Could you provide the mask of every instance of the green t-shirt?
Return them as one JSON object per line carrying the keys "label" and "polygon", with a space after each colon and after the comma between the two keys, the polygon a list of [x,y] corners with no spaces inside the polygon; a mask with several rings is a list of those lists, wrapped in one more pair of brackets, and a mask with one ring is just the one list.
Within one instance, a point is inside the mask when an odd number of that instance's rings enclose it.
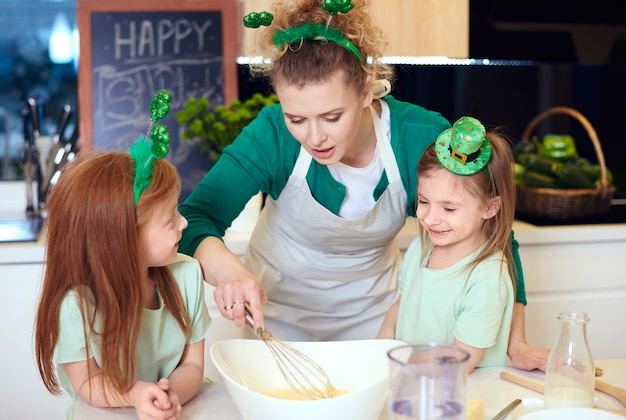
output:
{"label": "green t-shirt", "polygon": [[[155,310],[143,309],[135,361],[135,379],[155,383],[160,379],[169,376],[176,367],[182,357],[185,345],[200,341],[206,336],[211,322],[204,298],[204,284],[199,262],[185,255],[179,254],[176,261],[169,266],[179,288],[185,307],[192,323],[192,333],[190,339],[186,340],[180,327],[165,305],[159,293],[160,308]],[[57,344],[54,351],[53,360],[57,367],[60,383],[75,402],[76,394],[61,364],[86,360],[85,344],[83,330],[83,323],[79,309],[78,294],[70,290],[64,298],[60,310],[60,329]],[[101,351],[97,336],[90,334],[88,354],[100,365]],[[99,319],[96,315],[96,327]]]}
{"label": "green t-shirt", "polygon": [[409,343],[423,343],[434,342],[453,345],[455,338],[468,345],[486,349],[477,367],[505,366],[513,308],[513,286],[506,266],[501,263],[503,257],[501,253],[493,255],[475,267],[470,273],[464,269],[471,261],[471,255],[448,268],[437,270],[426,268],[427,260],[421,263],[421,240],[417,237],[407,250],[399,276],[399,284],[401,299],[396,329],[396,339]]}

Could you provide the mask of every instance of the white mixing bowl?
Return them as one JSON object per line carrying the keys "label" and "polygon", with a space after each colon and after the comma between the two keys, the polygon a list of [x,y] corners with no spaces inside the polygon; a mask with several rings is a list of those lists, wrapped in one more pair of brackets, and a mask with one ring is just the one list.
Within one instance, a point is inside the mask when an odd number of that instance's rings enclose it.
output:
{"label": "white mixing bowl", "polygon": [[263,341],[256,339],[227,339],[214,343],[210,350],[212,361],[221,375],[230,394],[245,420],[377,420],[386,404],[388,387],[388,367],[387,350],[405,343],[394,340],[370,340],[319,342],[289,342],[288,344],[305,354],[320,365],[327,373],[333,386],[346,394],[327,399],[300,401],[282,399],[268,396],[262,393],[279,389],[289,389],[268,349]]}

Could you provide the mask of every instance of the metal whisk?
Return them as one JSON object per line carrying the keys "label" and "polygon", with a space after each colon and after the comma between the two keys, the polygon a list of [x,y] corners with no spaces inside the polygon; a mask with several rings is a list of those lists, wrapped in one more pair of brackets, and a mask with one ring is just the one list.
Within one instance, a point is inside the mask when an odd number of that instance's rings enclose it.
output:
{"label": "metal whisk", "polygon": [[[322,367],[310,358],[291,346],[273,336],[268,329],[264,328],[263,333],[259,336],[267,346],[281,373],[291,389],[307,399],[320,399],[331,398],[333,389],[328,376]],[[254,330],[254,321],[247,305],[245,306],[246,316],[247,325]]]}

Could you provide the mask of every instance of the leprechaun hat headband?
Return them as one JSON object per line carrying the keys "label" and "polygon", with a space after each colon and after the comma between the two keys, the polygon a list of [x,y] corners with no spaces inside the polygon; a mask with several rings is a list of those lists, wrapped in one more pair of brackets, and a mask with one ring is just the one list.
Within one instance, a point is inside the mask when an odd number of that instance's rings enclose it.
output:
{"label": "leprechaun hat headband", "polygon": [[479,120],[468,116],[464,116],[457,120],[452,127],[442,132],[438,137],[434,145],[437,158],[444,168],[458,175],[472,175],[484,169],[487,165],[491,157],[492,151],[492,146],[489,140],[486,136],[486,130]]}

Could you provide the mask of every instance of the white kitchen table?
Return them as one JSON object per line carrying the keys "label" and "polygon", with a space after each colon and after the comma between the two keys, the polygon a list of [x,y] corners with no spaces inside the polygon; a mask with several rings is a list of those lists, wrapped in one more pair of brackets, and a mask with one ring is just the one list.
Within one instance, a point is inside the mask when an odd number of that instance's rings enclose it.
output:
{"label": "white kitchen table", "polygon": [[[242,420],[243,419],[228,392],[223,382],[212,382],[214,383],[203,384],[200,393],[193,399],[183,406],[182,419]],[[80,399],[75,404],[73,420],[118,420],[137,419],[136,413],[134,408],[96,408],[88,405]]]}
{"label": "white kitchen table", "polygon": [[[545,374],[538,370],[527,372],[508,366],[504,368],[491,368],[477,369],[468,376],[467,387],[467,397],[483,400],[485,411],[484,419],[490,419],[499,411],[515,399],[522,399],[522,404],[511,413],[511,418],[515,419],[524,414],[534,411],[543,409],[543,395],[539,393],[500,378],[500,372],[504,370],[543,385],[545,381]],[[595,360],[595,366],[603,369],[603,375],[600,379],[609,384],[626,388],[626,358],[621,359],[615,359]],[[614,410],[619,410],[626,415],[626,407],[621,404],[619,400],[604,393],[595,391],[594,406]]]}
{"label": "white kitchen table", "polygon": [[[516,398],[522,399],[522,404],[511,413],[511,418],[516,419],[523,414],[543,408],[543,395],[513,383],[504,380],[499,377],[500,372],[505,370],[539,383],[544,383],[544,374],[539,371],[526,372],[508,366],[504,368],[489,368],[477,369],[468,376],[467,387],[468,397],[482,400],[484,404],[484,419],[490,419],[501,409]],[[208,384],[204,384],[200,393],[183,407],[182,419],[189,420],[195,419],[244,420],[230,397],[223,382],[215,382]],[[91,407],[79,400],[75,406],[73,420],[117,420],[136,419],[134,408],[114,409],[107,409]],[[596,361],[596,366],[603,368],[603,375],[601,379],[610,384],[624,388],[626,387],[626,358],[601,360]],[[595,406],[618,410],[626,410],[618,400],[603,393],[596,391]],[[381,415],[381,420],[386,416]]]}

